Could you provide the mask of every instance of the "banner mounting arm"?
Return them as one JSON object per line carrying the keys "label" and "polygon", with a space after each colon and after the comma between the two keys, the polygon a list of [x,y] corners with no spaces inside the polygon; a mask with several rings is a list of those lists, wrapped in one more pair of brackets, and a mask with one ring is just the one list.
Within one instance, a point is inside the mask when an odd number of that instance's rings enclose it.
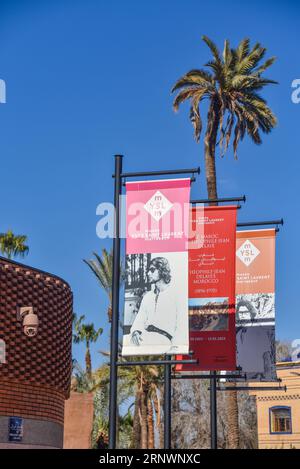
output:
{"label": "banner mounting arm", "polygon": [[[153,176],[168,175],[189,174],[190,172],[193,176],[196,174],[200,174],[200,167],[196,168],[189,169],[169,170],[154,171],[142,172],[137,172],[121,173],[120,177],[123,179],[125,178]],[[115,174],[111,175],[114,179],[115,175]]]}

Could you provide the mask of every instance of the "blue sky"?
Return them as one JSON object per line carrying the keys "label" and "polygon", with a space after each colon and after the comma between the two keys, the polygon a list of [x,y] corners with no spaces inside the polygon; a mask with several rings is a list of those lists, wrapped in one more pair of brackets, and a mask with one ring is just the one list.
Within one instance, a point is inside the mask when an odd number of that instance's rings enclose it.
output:
{"label": "blue sky", "polygon": [[[74,309],[79,314],[84,314],[98,326],[105,326],[105,332],[93,351],[94,364],[100,363],[101,357],[97,350],[108,348],[106,317],[107,299],[82,261],[109,244],[96,237],[96,207],[100,202],[113,200],[113,154],[125,154],[124,165],[126,171],[132,171],[201,166],[203,172],[193,187],[192,197],[206,197],[203,158],[203,143],[194,143],[186,106],[176,115],[172,112],[170,89],[175,80],[189,69],[201,67],[210,57],[208,49],[200,39],[202,34],[209,35],[221,48],[226,37],[234,44],[246,36],[263,44],[278,59],[268,75],[281,83],[277,86],[269,87],[264,94],[278,118],[278,126],[259,148],[246,139],[240,146],[238,162],[233,159],[232,151],[217,161],[219,196],[247,195],[247,202],[239,213],[239,221],[262,220],[283,217],[286,223],[277,237],[277,336],[282,339],[300,338],[299,283],[299,158],[300,106],[291,102],[291,81],[300,77],[299,35],[300,25],[300,5],[292,1],[212,2],[165,0],[114,0],[32,1],[0,0],[0,76],[7,84],[7,104],[0,104],[0,232],[11,228],[14,232],[28,234],[30,250],[26,263],[60,275],[71,284],[74,294]],[[83,347],[75,346],[73,355],[82,361]]]}

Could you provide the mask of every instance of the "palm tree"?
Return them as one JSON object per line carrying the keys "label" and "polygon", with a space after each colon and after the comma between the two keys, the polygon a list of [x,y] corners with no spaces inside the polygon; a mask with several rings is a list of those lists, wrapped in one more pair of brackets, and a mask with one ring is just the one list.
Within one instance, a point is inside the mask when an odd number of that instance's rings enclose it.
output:
{"label": "palm tree", "polygon": [[228,390],[226,396],[227,418],[228,431],[227,438],[227,444],[229,449],[235,449],[239,448],[240,443],[239,420],[239,412],[237,395],[237,391],[235,389],[236,385],[235,381],[226,386],[233,388],[229,392]]}
{"label": "palm tree", "polygon": [[[261,75],[274,63],[276,57],[272,57],[261,63],[266,53],[266,49],[257,42],[250,50],[250,42],[248,38],[242,40],[236,49],[230,48],[229,40],[225,40],[222,57],[214,42],[206,36],[202,36],[203,41],[207,44],[212,54],[212,59],[205,65],[209,70],[195,69],[188,72],[178,80],[172,88],[172,92],[179,91],[174,100],[173,107],[175,111],[179,110],[179,105],[188,99],[190,103],[190,119],[193,125],[195,140],[199,142],[202,130],[202,121],[200,111],[200,104],[206,99],[208,103],[207,124],[204,138],[206,179],[209,200],[218,199],[215,156],[216,146],[219,145],[221,156],[226,153],[233,134],[233,152],[236,159],[238,146],[246,134],[257,144],[262,144],[260,132],[269,133],[276,125],[276,118],[259,93],[266,85],[278,83]],[[228,423],[228,443],[230,448],[238,447],[239,443],[238,413],[237,394],[235,390],[235,383],[230,383],[233,390],[227,393]]]}
{"label": "palm tree", "polygon": [[[119,405],[126,400],[126,396],[135,395],[134,408],[134,414],[132,424],[132,439],[131,446],[134,448],[154,448],[154,418],[156,423],[157,428],[161,429],[160,420],[161,407],[159,387],[159,371],[157,367],[149,366],[139,366],[137,367],[121,367],[118,371],[118,395]],[[109,298],[108,317],[109,322],[111,322],[112,312],[111,304],[112,300],[112,273],[113,259],[112,250],[109,254],[106,249],[102,249],[102,257],[94,252],[95,259],[84,261],[90,268]],[[104,377],[105,367],[100,367],[96,373],[97,379],[95,389],[102,385],[108,377]],[[118,416],[119,438],[124,440],[123,421],[120,415]],[[124,281],[124,273],[121,265],[121,281]],[[102,351],[105,356],[110,355]],[[144,357],[134,358],[138,360]],[[130,419],[124,420],[128,423]]]}
{"label": "palm tree", "polygon": [[[92,436],[92,447],[99,449],[108,449],[109,411],[109,364],[105,363],[101,366],[89,376],[86,372],[74,358],[73,360],[73,368],[71,390],[80,393],[93,393],[94,399],[94,412]],[[118,426],[119,430],[118,439],[118,448],[130,448],[132,437],[133,420],[128,408],[126,415],[118,415]],[[118,399],[118,405],[123,408],[132,401],[133,390],[123,378],[122,373],[118,383],[119,388]]]}
{"label": "palm tree", "polygon": [[14,235],[12,231],[9,230],[5,233],[0,233],[0,252],[9,259],[18,256],[23,257],[29,253],[29,247],[25,244],[27,240],[27,235]]}
{"label": "palm tree", "polygon": [[233,145],[234,157],[237,158],[237,149],[239,143],[247,133],[256,145],[262,142],[260,132],[269,133],[276,124],[276,118],[262,97],[258,94],[266,85],[278,83],[262,76],[263,72],[274,63],[275,57],[272,57],[260,64],[267,50],[257,42],[250,50],[250,42],[248,38],[242,40],[236,49],[231,48],[228,40],[226,39],[222,56],[214,42],[206,36],[202,36],[203,41],[207,44],[212,54],[212,59],[205,65],[208,69],[194,69],[188,72],[179,79],[172,88],[172,92],[179,91],[174,100],[173,107],[175,111],[179,110],[179,105],[188,99],[190,103],[190,119],[193,125],[195,140],[199,142],[202,129],[202,121],[200,113],[200,105],[206,98],[208,105],[207,122],[204,141],[205,153],[206,182],[209,199],[217,199],[217,189],[215,155],[216,146],[219,145],[222,157],[227,150],[233,134]]}
{"label": "palm tree", "polygon": [[[154,436],[154,420],[159,433],[161,430],[161,391],[162,371],[161,367],[149,365],[147,366],[140,366],[130,367],[122,366],[122,378],[126,384],[135,394],[133,424],[133,429],[132,448],[152,449],[155,447]],[[145,357],[135,357],[135,361],[139,361],[145,359]],[[152,360],[150,355],[147,359]],[[126,358],[130,361],[130,357]]]}
{"label": "palm tree", "polygon": [[[120,447],[151,449],[155,447],[154,436],[155,431],[153,422],[160,433],[162,429],[161,422],[161,398],[162,368],[150,365],[148,366],[120,367],[118,371],[118,407],[123,406],[130,402],[127,414],[128,418],[124,420],[121,415],[118,415],[119,441]],[[94,390],[102,389],[109,386],[109,368],[108,364],[104,364],[94,373],[95,381]],[[130,418],[130,409],[134,405],[134,411],[133,418]],[[135,361],[143,361],[146,357],[135,357]],[[128,430],[130,430],[131,442],[128,441]],[[131,357],[126,357],[125,361],[131,361]],[[130,426],[124,427],[126,421]],[[132,404],[132,396],[136,396]],[[109,354],[104,353],[104,355],[109,356]],[[108,413],[105,418],[108,419]],[[151,360],[151,356],[147,357]],[[101,415],[103,416],[103,410]]]}
{"label": "palm tree", "polygon": [[85,316],[81,315],[78,320],[77,317],[74,313],[73,320],[75,334],[74,332],[73,337],[73,342],[77,344],[81,342],[85,342],[86,348],[85,360],[86,368],[86,373],[89,378],[91,377],[92,369],[91,357],[90,350],[90,343],[96,342],[98,338],[103,332],[102,327],[96,330],[93,323],[84,324]]}
{"label": "palm tree", "polygon": [[89,260],[83,260],[90,268],[94,274],[107,295],[109,300],[108,313],[107,311],[109,323],[111,322],[112,316],[112,279],[113,261],[113,257],[112,250],[109,254],[105,248],[102,251],[102,259],[98,254],[94,252],[95,259]]}
{"label": "palm tree", "polygon": [[82,393],[88,393],[93,391],[95,383],[94,382],[94,377],[90,374],[88,375],[85,369],[81,367],[79,363],[76,359],[72,359],[72,370],[71,387],[71,391]]}
{"label": "palm tree", "polygon": [[[108,438],[109,416],[109,370],[110,368],[108,363],[104,363],[93,373],[94,381],[95,400],[94,398],[95,412],[93,438],[96,446],[99,446],[99,440],[107,442]],[[131,379],[128,379],[128,371],[120,369],[118,375],[118,409],[129,406],[125,415],[120,415],[118,411],[117,422],[118,433],[117,440],[117,448],[128,448],[132,445],[133,423],[133,419],[130,412],[130,408],[132,405],[132,396],[134,392],[134,385]],[[108,356],[106,353],[104,355]]]}

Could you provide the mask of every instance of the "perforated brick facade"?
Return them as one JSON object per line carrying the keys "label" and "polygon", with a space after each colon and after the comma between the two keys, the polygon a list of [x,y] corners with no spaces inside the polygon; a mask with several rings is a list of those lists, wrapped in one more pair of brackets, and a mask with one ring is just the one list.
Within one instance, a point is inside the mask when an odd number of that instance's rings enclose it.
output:
{"label": "perforated brick facade", "polygon": [[[27,419],[37,419],[63,425],[64,407],[64,400],[69,397],[71,370],[72,320],[72,293],[68,284],[58,277],[0,257],[0,340],[5,341],[5,363],[0,363],[0,416],[18,416]],[[39,323],[37,336],[29,337],[24,334],[22,322],[18,317],[17,313],[18,307],[32,306],[34,313],[38,315]]]}

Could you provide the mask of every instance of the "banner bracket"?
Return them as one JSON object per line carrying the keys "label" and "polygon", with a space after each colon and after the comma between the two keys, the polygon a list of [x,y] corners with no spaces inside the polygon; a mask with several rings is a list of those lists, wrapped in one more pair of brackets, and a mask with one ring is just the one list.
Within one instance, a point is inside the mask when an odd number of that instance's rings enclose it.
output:
{"label": "banner bracket", "polygon": [[[200,174],[200,167],[196,168],[189,169],[169,170],[153,171],[121,173],[120,175],[121,179],[135,177],[160,176],[161,175],[172,175],[187,174],[191,173],[194,177],[195,174]],[[112,177],[115,178],[115,176],[113,173]]]}
{"label": "banner bracket", "polygon": [[246,197],[244,194],[243,196],[237,197],[220,198],[214,199],[199,199],[191,200],[191,204],[209,203],[236,202],[246,202]]}

